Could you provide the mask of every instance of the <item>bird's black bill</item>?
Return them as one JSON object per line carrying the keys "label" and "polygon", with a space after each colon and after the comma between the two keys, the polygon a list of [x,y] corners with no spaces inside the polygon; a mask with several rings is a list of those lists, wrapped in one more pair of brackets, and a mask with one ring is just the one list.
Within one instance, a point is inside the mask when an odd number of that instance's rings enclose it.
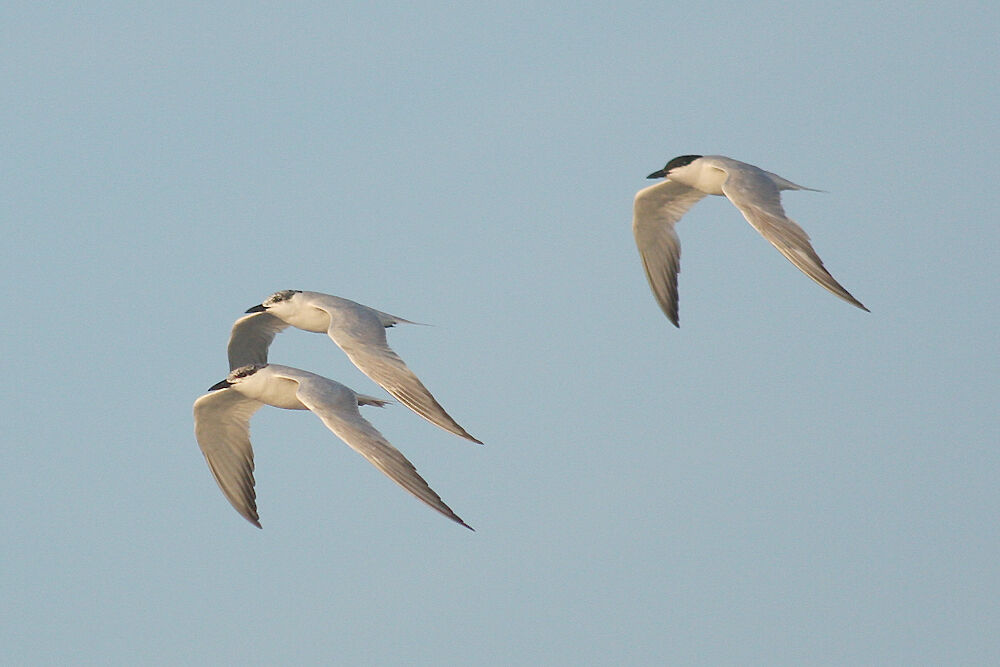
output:
{"label": "bird's black bill", "polygon": [[266,312],[266,308],[261,303],[250,308],[245,311],[247,313],[251,313]]}
{"label": "bird's black bill", "polygon": [[227,388],[233,385],[227,380],[222,380],[209,388],[208,391],[213,391]]}
{"label": "bird's black bill", "polygon": [[661,169],[648,175],[647,178],[648,179],[662,178],[667,176],[665,169]]}

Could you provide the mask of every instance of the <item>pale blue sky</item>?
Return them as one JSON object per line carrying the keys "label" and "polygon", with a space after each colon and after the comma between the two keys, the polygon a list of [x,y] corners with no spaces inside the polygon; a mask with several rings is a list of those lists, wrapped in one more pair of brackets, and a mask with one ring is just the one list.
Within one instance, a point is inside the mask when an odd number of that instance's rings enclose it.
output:
{"label": "pale blue sky", "polygon": [[[89,3],[84,6],[9,2],[0,9],[0,202],[4,231],[0,272],[7,298],[3,328],[0,650],[10,664],[380,664],[453,665],[988,664],[1000,662],[998,342],[997,122],[1000,12],[994,3],[607,3],[400,3]],[[381,476],[309,415],[265,408],[253,419],[261,532],[238,516],[219,493],[193,438],[191,404],[225,373],[229,325],[249,306],[285,287],[329,292],[434,326],[393,328],[389,340],[457,420],[487,444],[479,448],[426,423],[400,405],[364,411],[476,533],[446,521]],[[873,312],[855,310],[812,283],[760,238],[723,198],[705,199],[678,225],[684,248],[680,330],[666,322],[647,287],[630,230],[632,196],[670,157],[690,153],[731,155],[827,193],[786,192],[785,209],[805,227],[832,274]],[[363,393],[379,392],[325,337],[290,331],[275,341],[271,360],[330,376]]]}

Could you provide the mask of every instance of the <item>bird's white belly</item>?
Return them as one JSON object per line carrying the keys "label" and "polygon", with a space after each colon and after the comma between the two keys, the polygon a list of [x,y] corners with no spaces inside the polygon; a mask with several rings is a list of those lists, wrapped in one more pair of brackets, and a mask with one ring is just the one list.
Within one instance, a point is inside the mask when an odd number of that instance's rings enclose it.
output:
{"label": "bird's white belly", "polygon": [[286,318],[285,322],[295,327],[308,331],[316,333],[326,333],[330,325],[330,314],[324,310],[313,307],[308,307],[300,309],[292,315]]}
{"label": "bird's white belly", "polygon": [[269,405],[280,408],[296,410],[305,410],[309,409],[297,398],[298,383],[291,379],[276,377],[270,377],[267,382],[261,385],[256,383],[248,383],[240,387],[244,394]]}
{"label": "bird's white belly", "polygon": [[722,187],[728,177],[727,171],[708,164],[700,164],[696,169],[686,168],[675,174],[671,174],[670,179],[710,195],[724,195]]}

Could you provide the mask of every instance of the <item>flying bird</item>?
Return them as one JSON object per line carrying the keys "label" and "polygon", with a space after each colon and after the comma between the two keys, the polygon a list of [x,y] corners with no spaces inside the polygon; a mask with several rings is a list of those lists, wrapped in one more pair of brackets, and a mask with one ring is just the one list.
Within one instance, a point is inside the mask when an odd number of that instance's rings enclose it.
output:
{"label": "flying bird", "polygon": [[810,243],[807,233],[785,214],[780,199],[780,190],[816,190],[798,185],[753,165],[722,156],[685,155],[670,160],[664,168],[649,175],[649,179],[666,178],[664,182],[642,189],[636,195],[634,205],[633,231],[649,284],[662,310],[675,326],[679,326],[677,279],[680,257],[680,242],[674,228],[679,219],[696,203],[706,195],[724,195],[737,207],[749,223],[790,261],[810,278],[840,298],[867,312],[867,308],[836,281],[826,269]]}
{"label": "flying bird", "polygon": [[228,347],[230,370],[249,364],[266,364],[269,347],[276,334],[289,326],[316,333],[326,333],[344,351],[355,366],[407,407],[435,425],[478,444],[483,443],[471,435],[450,416],[398,355],[388,346],[385,329],[400,323],[416,323],[340,297],[316,292],[293,290],[282,290],[271,295],[261,303],[246,310],[249,314],[236,321],[232,329]]}
{"label": "flying bird", "polygon": [[223,493],[235,509],[256,527],[261,528],[256,505],[253,452],[249,436],[249,421],[253,414],[264,405],[295,410],[309,410],[316,414],[330,430],[387,476],[419,499],[448,518],[472,530],[469,526],[449,508],[418,473],[409,460],[385,439],[379,431],[360,415],[358,405],[384,405],[386,401],[354,392],[342,384],[309,372],[285,366],[249,364],[231,371],[224,380],[210,387],[209,392],[196,400],[193,407],[196,438],[214,477]]}

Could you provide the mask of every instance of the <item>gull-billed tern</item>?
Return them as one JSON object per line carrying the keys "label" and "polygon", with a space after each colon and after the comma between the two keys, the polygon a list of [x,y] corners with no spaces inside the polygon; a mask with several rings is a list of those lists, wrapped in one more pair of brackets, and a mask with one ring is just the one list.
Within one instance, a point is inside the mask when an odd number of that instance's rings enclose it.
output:
{"label": "gull-billed tern", "polygon": [[800,270],[816,282],[840,298],[863,310],[869,310],[837,282],[827,270],[809,242],[809,237],[801,227],[786,216],[780,201],[780,190],[814,190],[793,183],[777,175],[746,163],[722,156],[685,155],[670,160],[663,169],[650,174],[648,178],[667,178],[664,182],[640,190],[636,195],[634,205],[633,231],[650,286],[662,310],[675,326],[679,326],[677,280],[680,257],[680,242],[674,228],[678,220],[696,203],[706,195],[724,195],[738,208],[750,224]]}
{"label": "gull-billed tern", "polygon": [[374,428],[359,412],[358,405],[384,405],[386,401],[356,393],[342,384],[306,371],[284,366],[250,364],[231,371],[226,379],[214,385],[193,404],[196,439],[221,490],[235,509],[256,527],[261,527],[255,501],[253,452],[249,436],[249,421],[253,414],[264,405],[295,410],[309,410],[316,414],[330,430],[387,476],[429,506],[461,525],[472,529],[448,507],[417,472],[413,465]]}
{"label": "gull-billed tern", "polygon": [[399,323],[415,323],[343,298],[322,293],[296,290],[283,290],[273,294],[261,303],[246,310],[249,314],[237,320],[232,329],[228,347],[230,370],[248,364],[266,364],[269,346],[277,333],[289,326],[316,333],[326,333],[344,351],[355,366],[406,406],[435,425],[478,444],[483,444],[470,434],[450,416],[397,354],[388,346],[385,329]]}

